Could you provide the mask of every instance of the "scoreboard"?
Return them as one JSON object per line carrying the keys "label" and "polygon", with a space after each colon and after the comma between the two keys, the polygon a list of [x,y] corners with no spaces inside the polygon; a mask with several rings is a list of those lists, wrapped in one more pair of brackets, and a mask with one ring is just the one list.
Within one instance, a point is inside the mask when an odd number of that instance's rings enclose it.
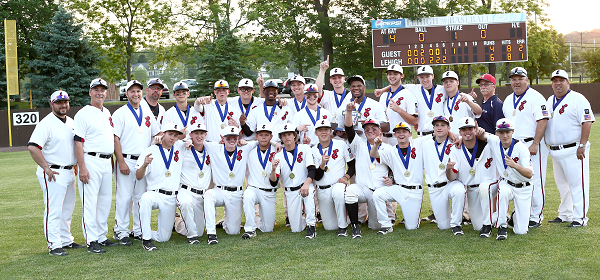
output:
{"label": "scoreboard", "polygon": [[373,68],[385,68],[389,65],[396,64],[403,66],[436,65],[486,63],[524,61],[528,60],[527,49],[526,13],[513,13],[509,14],[495,14],[423,18],[418,20],[402,19],[374,20],[371,23],[372,30]]}

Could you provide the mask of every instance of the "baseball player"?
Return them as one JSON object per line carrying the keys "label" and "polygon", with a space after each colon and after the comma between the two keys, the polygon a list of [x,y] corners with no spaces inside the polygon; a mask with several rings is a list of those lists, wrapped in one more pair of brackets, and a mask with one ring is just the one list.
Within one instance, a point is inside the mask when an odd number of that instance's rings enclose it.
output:
{"label": "baseball player", "polygon": [[326,71],[329,67],[329,55],[327,59],[320,64],[320,70],[316,80],[317,89],[322,89],[319,96],[319,102],[322,107],[334,114],[330,122],[333,123],[337,122],[337,113],[342,105],[350,99],[351,95],[344,86],[345,80],[344,71],[340,68],[334,68],[329,71],[330,76],[329,81],[333,87],[332,91],[323,89],[325,74]]}
{"label": "baseball player", "polygon": [[[483,101],[481,106],[482,110],[481,115],[476,116],[477,120],[478,126],[483,128],[487,132],[493,134],[495,133],[495,124],[498,119],[505,118],[502,110],[503,106],[503,102],[498,97],[495,93],[496,85],[496,80],[494,76],[490,74],[485,74],[476,80],[476,82],[479,86],[481,94],[483,97]],[[473,87],[471,94],[476,96]]]}
{"label": "baseball player", "polygon": [[[169,240],[173,229],[177,204],[177,197],[182,169],[182,162],[181,158],[185,152],[185,147],[184,142],[178,140],[182,134],[180,124],[166,123],[161,128],[163,135],[160,139],[159,143],[146,148],[140,155],[135,166],[137,179],[141,181],[144,177],[147,182],[147,190],[140,199],[139,204],[139,211],[143,242],[142,247],[148,251],[153,251],[157,249],[152,240],[160,242],[165,242]],[[151,231],[151,214],[153,209],[159,209],[157,231]]]}
{"label": "baseball player", "polygon": [[74,123],[74,144],[79,170],[79,180],[78,184],[83,206],[82,220],[83,232],[89,252],[96,253],[103,253],[107,252],[100,246],[113,246],[118,244],[107,239],[108,229],[107,221],[112,201],[112,155],[114,151],[114,125],[110,112],[103,105],[107,93],[108,83],[100,77],[91,81],[89,93],[92,103],[80,109],[75,116]]}
{"label": "baseball player", "polygon": [[[192,126],[199,122],[204,122],[204,118],[202,116],[194,107],[190,107],[187,101],[190,94],[189,88],[187,84],[183,82],[177,82],[173,87],[173,95],[176,100],[176,105],[167,110],[164,117],[163,124],[170,123],[178,124],[178,127],[184,127]],[[187,136],[183,132],[179,137],[183,138],[183,137]]]}
{"label": "baseball player", "polygon": [[[229,102],[227,97],[230,91],[228,82],[224,80],[217,80],[214,85],[214,93],[216,96],[216,100],[212,101],[211,99],[206,99],[198,98],[195,103],[194,108],[205,116],[205,123],[209,131],[220,131],[229,126],[234,126],[239,128],[238,119],[239,121],[240,115],[233,109],[240,104],[234,104],[233,102]],[[219,142],[221,139],[217,133],[208,133],[206,141]]]}
{"label": "baseball player", "polygon": [[[228,103],[236,104],[236,106],[232,106],[231,109],[235,115],[239,115],[240,119],[240,127],[242,120],[246,121],[251,111],[255,109],[261,109],[262,105],[264,102],[264,98],[254,97],[253,95],[255,91],[254,88],[254,83],[249,79],[243,79],[239,81],[237,90],[240,95],[229,99]],[[241,138],[247,141],[255,140],[256,136],[254,132],[251,135],[247,136],[244,133]]]}
{"label": "baseball player", "polygon": [[521,67],[514,67],[510,73],[510,78],[511,86],[514,92],[505,99],[503,106],[503,114],[512,121],[514,125],[514,138],[524,143],[529,149],[534,170],[535,176],[532,180],[533,190],[531,210],[531,214],[529,218],[529,227],[539,227],[543,218],[543,209],[545,202],[545,196],[544,187],[546,178],[547,160],[549,151],[543,139],[548,120],[550,116],[544,97],[538,92],[528,86],[529,82],[527,75],[527,71]]}
{"label": "baseball player", "polygon": [[[275,159],[279,163],[274,171],[271,172],[270,177],[271,185],[276,184],[281,178],[287,201],[288,215],[292,232],[299,232],[303,231],[306,225],[306,238],[311,239],[316,236],[314,194],[315,190],[313,184],[316,173],[315,163],[309,146],[302,144],[296,144],[297,134],[292,124],[283,124],[279,131],[279,136],[284,146],[282,150],[275,155]],[[302,216],[302,204],[304,204],[304,210],[306,215],[304,220]]]}
{"label": "baseball player", "polygon": [[548,123],[545,133],[546,142],[549,146],[553,161],[554,176],[561,198],[561,202],[558,209],[559,213],[558,217],[549,222],[570,222],[569,227],[586,226],[588,219],[587,212],[589,208],[589,154],[590,144],[588,140],[592,124],[595,120],[590,104],[583,95],[570,89],[570,85],[567,73],[563,70],[555,70],[552,75],[552,87],[555,94],[547,99],[547,106],[552,116]]}
{"label": "baseball player", "polygon": [[[391,124],[397,124],[401,122],[408,123],[413,126],[418,124],[418,120],[417,101],[412,93],[402,85],[402,80],[404,79],[403,68],[397,64],[393,64],[387,67],[386,74],[390,86],[388,91],[383,93],[380,97],[379,102],[386,110],[386,114]],[[394,147],[397,143],[396,138],[391,135],[384,135],[384,141]]]}
{"label": "baseball player", "polygon": [[[317,191],[317,197],[323,225],[325,230],[338,230],[338,237],[346,237],[348,225],[346,215],[345,198],[344,194],[347,182],[355,173],[355,163],[354,156],[345,142],[332,139],[331,123],[326,119],[320,119],[315,126],[315,131],[318,138],[318,144],[312,147],[312,154],[315,159],[316,170],[315,183]],[[361,238],[360,224],[356,223],[357,231],[353,225],[353,238]],[[346,172],[346,162],[349,166]]]}
{"label": "baseball player", "polygon": [[453,71],[446,71],[442,76],[442,83],[447,94],[447,98],[444,105],[444,115],[447,116],[450,122],[451,132],[458,134],[459,132],[459,124],[455,122],[464,117],[469,117],[473,118],[477,115],[481,115],[482,111],[481,107],[475,103],[473,98],[469,95],[460,92],[458,89],[460,82],[457,74]]}
{"label": "baseball player", "polygon": [[[246,221],[244,228],[245,233],[242,236],[243,239],[249,239],[255,237],[257,228],[264,232],[272,232],[274,227],[276,214],[276,193],[278,185],[272,185],[269,180],[270,174],[277,166],[278,162],[272,161],[276,153],[276,147],[271,145],[272,136],[272,125],[268,123],[258,125],[256,136],[258,143],[257,147],[249,152],[248,159],[248,183],[243,196],[243,205]],[[259,205],[260,218],[256,216],[256,212],[255,205]]]}
{"label": "baseball player", "polygon": [[[240,119],[240,125],[245,136],[250,136],[257,130],[258,124],[263,124],[270,123],[273,128],[273,134],[277,134],[276,133],[281,124],[291,122],[292,116],[288,107],[284,105],[277,99],[278,91],[278,87],[276,82],[272,80],[268,80],[263,84],[265,97],[264,103],[254,110],[252,110],[246,119]],[[274,139],[275,141],[279,141],[279,139]]]}
{"label": "baseball player", "polygon": [[199,244],[199,236],[203,235],[205,226],[204,211],[204,195],[210,185],[212,176],[212,171],[210,167],[210,156],[205,148],[204,141],[207,135],[206,125],[202,123],[197,123],[188,128],[193,147],[183,153],[183,158],[179,192],[177,195],[177,205],[181,212],[181,217],[185,225],[184,235],[185,233],[189,244]]}
{"label": "baseball player", "polygon": [[162,95],[163,90],[164,86],[163,82],[158,78],[154,78],[147,81],[147,86],[145,90],[147,95],[143,99],[141,103],[143,106],[147,106],[152,112],[158,122],[159,126],[161,125],[164,117],[165,111],[164,107],[158,103],[158,101]]}
{"label": "baseball player", "polygon": [[227,234],[234,235],[239,233],[242,216],[243,200],[242,186],[247,167],[248,156],[250,151],[256,148],[256,142],[252,142],[246,146],[238,147],[240,129],[234,126],[227,126],[221,130],[220,136],[225,144],[220,144],[209,142],[205,144],[211,157],[211,166],[214,184],[217,186],[205,192],[204,197],[204,208],[206,223],[206,229],[208,237],[208,244],[217,244],[215,213],[217,207],[223,206],[227,215],[226,221],[222,225]]}
{"label": "baseball player", "polygon": [[[128,98],[128,103],[116,110],[113,115],[114,133],[114,142],[116,162],[115,174],[116,194],[114,237],[122,245],[131,246],[130,233],[141,240],[141,230],[139,218],[139,207],[138,202],[146,189],[146,180],[137,180],[133,171],[140,154],[151,144],[153,137],[159,133],[159,127],[148,106],[141,106],[143,85],[135,80],[131,80],[126,86],[126,94]],[[133,231],[129,232],[130,212],[132,213],[133,225]]]}
{"label": "baseball player", "polygon": [[394,185],[391,186],[378,188],[373,194],[373,199],[377,211],[377,215],[381,228],[377,234],[387,234],[393,231],[393,226],[386,212],[386,207],[385,203],[395,201],[400,205],[404,218],[404,223],[407,230],[418,229],[420,221],[419,216],[423,198],[423,189],[422,185],[423,175],[423,157],[422,146],[431,138],[423,137],[412,140],[412,134],[410,125],[404,122],[400,122],[394,127],[393,131],[398,143],[396,146],[382,144],[382,137],[378,137],[374,139],[374,145],[370,150],[370,155],[374,158],[392,169],[394,174]]}
{"label": "baseball player", "polygon": [[296,128],[304,144],[310,144],[311,147],[319,143],[319,139],[315,133],[316,125],[321,119],[328,120],[332,118],[332,114],[327,110],[321,107],[318,103],[318,98],[319,90],[315,84],[307,84],[304,89],[306,102],[306,106],[295,114],[292,123]]}
{"label": "baseball player", "polygon": [[287,106],[292,118],[294,117],[296,113],[302,110],[306,105],[306,99],[304,95],[304,88],[306,83],[305,78],[299,75],[295,75],[287,81],[290,84],[290,88],[294,96]]}
{"label": "baseball player", "polygon": [[45,207],[43,219],[44,231],[50,255],[59,256],[68,255],[63,249],[78,248],[86,247],[75,242],[70,230],[71,219],[75,204],[75,178],[74,167],[76,163],[73,140],[72,141],[74,121],[66,115],[70,108],[70,99],[67,93],[63,91],[54,91],[50,98],[50,106],[53,111],[37,124],[29,140],[28,149],[33,159],[38,165],[36,173],[42,189]]}
{"label": "baseball player", "polygon": [[513,138],[514,127],[512,121],[507,118],[499,119],[496,125],[496,135],[492,135],[486,134],[486,139],[491,148],[496,168],[499,173],[501,178],[499,182],[498,193],[498,203],[497,240],[503,240],[507,238],[507,214],[509,202],[512,199],[514,203],[514,223],[513,232],[516,234],[526,234],[528,231],[528,221],[531,205],[533,188],[531,182],[534,172],[530,158],[530,153],[525,144]]}

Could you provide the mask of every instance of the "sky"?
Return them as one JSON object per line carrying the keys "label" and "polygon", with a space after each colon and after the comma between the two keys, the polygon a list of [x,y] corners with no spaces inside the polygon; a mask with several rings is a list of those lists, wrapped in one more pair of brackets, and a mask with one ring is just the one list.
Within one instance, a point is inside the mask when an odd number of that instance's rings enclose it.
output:
{"label": "sky", "polygon": [[550,6],[546,8],[547,15],[555,29],[560,33],[566,34],[575,31],[586,31],[600,28],[600,20],[598,20],[598,8],[600,4],[599,0],[572,0],[568,1],[562,0],[546,0]]}

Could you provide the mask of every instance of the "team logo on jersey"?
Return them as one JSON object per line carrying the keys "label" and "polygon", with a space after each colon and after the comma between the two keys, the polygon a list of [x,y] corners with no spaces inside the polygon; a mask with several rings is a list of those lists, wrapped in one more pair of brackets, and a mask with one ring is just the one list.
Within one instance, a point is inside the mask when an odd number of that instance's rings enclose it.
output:
{"label": "team logo on jersey", "polygon": [[584,120],[591,120],[590,110],[588,109],[584,109]]}
{"label": "team logo on jersey", "polygon": [[276,153],[274,152],[272,152],[269,157],[269,161],[271,162]]}
{"label": "team logo on jersey", "polygon": [[413,147],[411,150],[411,158],[414,159],[416,158],[416,148]]}
{"label": "team logo on jersey", "polygon": [[519,157],[517,157],[513,158],[514,163],[515,162],[518,162],[519,161]]}
{"label": "team logo on jersey", "polygon": [[333,149],[332,157],[334,160],[338,158],[338,155],[339,149],[335,149],[334,151]]}
{"label": "team logo on jersey", "polygon": [[287,110],[282,118],[280,119],[285,120],[286,120],[288,114]]}
{"label": "team logo on jersey", "polygon": [[550,114],[548,112],[545,105],[541,105],[542,113],[543,116],[546,117]]}
{"label": "team logo on jersey", "polygon": [[302,162],[303,158],[302,159],[303,153],[304,152],[300,152],[299,154],[298,152],[297,158],[297,162],[300,163]]}
{"label": "team logo on jersey", "polygon": [[323,119],[327,119],[327,115],[325,115],[324,114]]}
{"label": "team logo on jersey", "polygon": [[457,100],[453,109],[455,111],[459,110],[459,105],[461,101],[459,100]]}
{"label": "team logo on jersey", "polygon": [[440,103],[441,101],[442,96],[443,98],[443,94],[441,93],[439,93],[436,98],[436,100],[435,98],[436,103]]}
{"label": "team logo on jersey", "polygon": [[244,151],[240,150],[239,150],[237,154],[236,160],[237,159],[239,161],[243,160],[242,159],[242,152]]}
{"label": "team logo on jersey", "polygon": [[145,118],[145,125],[148,127],[150,127],[151,123],[150,122],[150,118],[151,117],[147,116]]}
{"label": "team logo on jersey", "polygon": [[489,169],[491,167],[491,163],[493,160],[493,158],[488,158],[485,164],[484,165],[486,169]]}
{"label": "team logo on jersey", "polygon": [[524,105],[528,102],[525,100],[524,101],[523,100],[518,108],[519,111],[522,111],[524,109]]}
{"label": "team logo on jersey", "polygon": [[191,122],[190,120],[190,125],[194,125],[192,124],[196,123],[197,119],[197,116],[193,116]]}
{"label": "team logo on jersey", "polygon": [[366,108],[365,111],[366,112],[362,115],[365,117],[369,117],[370,115],[371,108]]}
{"label": "team logo on jersey", "polygon": [[445,151],[446,155],[449,155],[451,150],[452,144],[448,144]]}
{"label": "team logo on jersey", "polygon": [[178,154],[179,156],[179,151],[175,151],[174,158],[175,161],[178,162],[179,158]]}
{"label": "team logo on jersey", "polygon": [[401,105],[401,101],[405,98],[403,97],[399,97],[401,98],[397,99],[396,103],[397,105]]}
{"label": "team logo on jersey", "polygon": [[206,157],[206,164],[209,165],[210,163],[210,157],[208,154]]}
{"label": "team logo on jersey", "polygon": [[568,104],[564,104],[564,106],[563,104],[560,110],[559,109],[559,114],[561,114],[561,116],[564,112],[566,107],[568,107]]}
{"label": "team logo on jersey", "polygon": [[113,127],[114,129],[114,125],[113,122],[112,117],[109,117],[109,121],[112,128]]}

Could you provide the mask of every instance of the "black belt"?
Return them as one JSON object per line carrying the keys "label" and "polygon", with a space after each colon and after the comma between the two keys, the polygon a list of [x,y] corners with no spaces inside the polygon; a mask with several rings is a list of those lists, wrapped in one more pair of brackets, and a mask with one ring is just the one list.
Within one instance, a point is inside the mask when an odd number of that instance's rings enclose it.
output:
{"label": "black belt", "polygon": [[88,152],[87,154],[91,156],[97,157],[105,159],[109,159],[113,156],[110,154],[104,154],[93,152]]}
{"label": "black belt", "polygon": [[418,132],[416,133],[420,136],[426,136],[434,133],[434,131],[430,131],[428,132]]}
{"label": "black belt", "polygon": [[428,185],[431,189],[431,187],[436,188],[440,188],[446,185],[447,185],[448,182],[443,182],[441,183],[434,184],[432,185],[430,184]]}
{"label": "black belt", "polygon": [[325,185],[321,186],[318,186],[319,189],[327,189],[332,187],[332,185]]}
{"label": "black belt", "polygon": [[286,186],[285,191],[295,191],[299,190],[302,186],[303,185],[300,185],[296,187],[287,188]]}
{"label": "black belt", "polygon": [[561,145],[553,146],[549,146],[549,149],[552,150],[558,150],[574,147],[578,144],[575,143],[569,143],[571,144]]}
{"label": "black belt", "polygon": [[385,132],[386,133],[382,133],[384,137],[391,138],[393,137],[393,133]]}
{"label": "black belt", "polygon": [[466,187],[470,188],[474,188],[479,187],[479,184],[472,184],[474,185],[469,185]]}
{"label": "black belt", "polygon": [[137,155],[126,154],[122,154],[124,158],[128,158],[134,160],[138,160],[139,158],[139,156]]}
{"label": "black belt", "polygon": [[275,188],[260,188],[253,186],[251,186],[262,191],[269,192],[275,192],[278,190]]}
{"label": "black belt", "polygon": [[237,191],[241,191],[242,189],[241,185],[240,187],[232,187],[222,186],[218,186],[216,187],[224,190],[233,192]]}
{"label": "black belt", "polygon": [[529,182],[521,183],[514,183],[509,180],[506,180],[508,184],[516,188],[520,188],[525,187],[531,185]]}
{"label": "black belt", "polygon": [[422,189],[422,186],[421,185],[415,186],[404,185],[400,184],[399,186],[400,186],[407,189]]}
{"label": "black belt", "polygon": [[535,139],[532,137],[528,137],[530,138],[526,138],[522,140],[521,141],[525,143],[528,142],[532,141]]}
{"label": "black belt", "polygon": [[178,193],[178,191],[167,191],[160,189],[155,189],[157,190],[153,190],[153,191],[163,194],[170,196],[173,195],[177,195]]}
{"label": "black belt", "polygon": [[190,187],[186,185],[181,185],[181,188],[186,189],[194,193],[201,195],[203,195],[203,194],[205,190],[202,189],[198,189]]}
{"label": "black belt", "polygon": [[73,167],[73,165],[64,166],[56,165],[49,165],[49,168],[52,169],[64,169],[71,170]]}

